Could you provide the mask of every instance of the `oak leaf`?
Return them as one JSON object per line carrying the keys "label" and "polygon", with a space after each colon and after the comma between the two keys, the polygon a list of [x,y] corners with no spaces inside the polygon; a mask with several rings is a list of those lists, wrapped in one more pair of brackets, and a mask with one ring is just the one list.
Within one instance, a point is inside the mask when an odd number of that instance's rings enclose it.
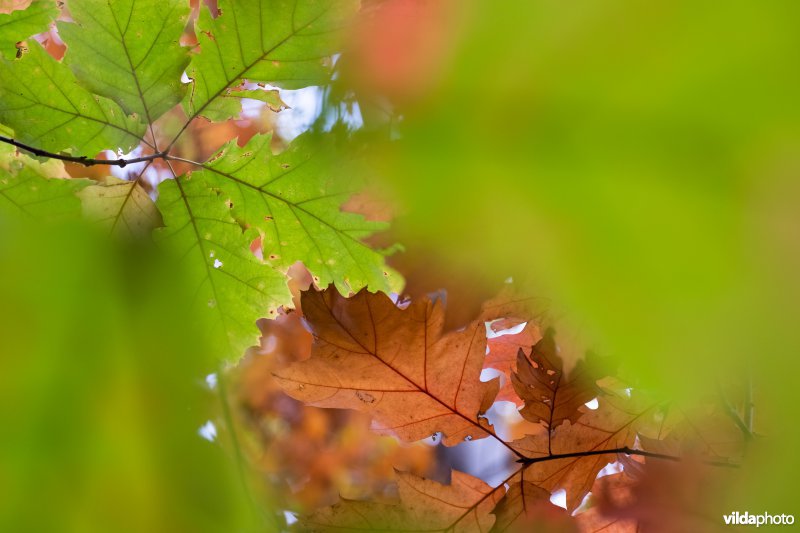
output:
{"label": "oak leaf", "polygon": [[490,513],[502,495],[502,491],[494,489],[479,479],[457,471],[452,471],[451,485],[444,485],[437,482],[401,472],[397,473],[399,501],[389,503],[342,500],[335,505],[314,512],[301,522],[302,530],[312,532],[345,531],[425,531],[484,532],[490,529],[495,519]]}
{"label": "oak leaf", "polygon": [[505,495],[492,512],[496,515],[496,522],[491,532],[518,533],[534,531],[567,533],[577,531],[575,525],[565,510],[551,503],[549,492],[527,481],[512,484]]}
{"label": "oak leaf", "polygon": [[[513,449],[534,460],[523,469],[524,479],[552,492],[561,489],[566,491],[568,512],[573,512],[591,489],[598,474],[606,465],[615,460],[615,454],[602,452],[626,447],[634,448],[639,435],[655,437],[665,431],[660,404],[633,390],[629,398],[624,390],[616,396],[612,392],[600,399],[598,409],[585,414],[574,424],[563,424],[551,432],[529,436],[511,443]],[[549,459],[549,456],[566,455],[561,458]],[[541,457],[549,460],[537,462]]]}
{"label": "oak leaf", "polygon": [[480,438],[493,434],[491,427],[482,415],[491,405],[497,392],[498,381],[481,382],[480,377],[486,346],[484,321],[478,319],[461,331],[443,334],[444,310],[440,302],[427,299],[416,300],[403,310],[386,295],[362,291],[350,298],[345,298],[332,289],[320,292],[304,292],[300,303],[315,338],[311,358],[277,372],[278,382],[291,396],[314,406],[356,409],[370,414],[376,422],[378,432],[394,434],[406,441],[420,440],[441,431],[446,445],[454,445],[461,441]]}
{"label": "oak leaf", "polygon": [[520,349],[517,355],[517,370],[512,375],[511,381],[516,392],[525,403],[524,407],[520,410],[520,414],[529,421],[542,424],[551,431],[567,420],[575,423],[582,414],[581,407],[598,395],[599,391],[585,361],[580,361],[569,374],[565,372],[553,329],[549,328],[541,339],[533,347],[529,357]]}
{"label": "oak leaf", "polygon": [[581,532],[588,533],[600,532],[607,533],[637,533],[639,524],[635,518],[622,516],[618,513],[610,512],[616,509],[630,506],[635,504],[634,490],[635,486],[634,480],[625,472],[615,474],[598,478],[593,487],[588,503],[589,507],[575,516],[575,521]]}
{"label": "oak leaf", "polygon": [[515,391],[510,377],[514,370],[520,350],[528,350],[541,339],[541,334],[534,324],[525,324],[520,331],[513,333],[508,333],[517,329],[522,325],[515,320],[507,319],[500,319],[492,322],[488,326],[492,333],[487,342],[489,351],[486,356],[485,367],[495,369],[503,373],[506,379],[500,389],[497,400],[510,401],[520,406],[524,403]]}

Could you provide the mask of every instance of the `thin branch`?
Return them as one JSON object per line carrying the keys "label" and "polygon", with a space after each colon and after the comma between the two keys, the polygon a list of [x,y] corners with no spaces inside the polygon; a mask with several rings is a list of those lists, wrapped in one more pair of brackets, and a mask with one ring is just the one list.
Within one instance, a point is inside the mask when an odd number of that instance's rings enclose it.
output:
{"label": "thin branch", "polygon": [[[681,457],[635,449],[626,446],[618,448],[602,450],[590,450],[586,451],[561,454],[552,454],[546,456],[520,459],[516,462],[527,465],[554,460],[569,458],[575,458],[611,454],[618,454],[635,455],[677,462],[684,460]],[[702,463],[713,466],[739,468],[739,464],[723,461],[713,461],[707,460]]]}
{"label": "thin branch", "polygon": [[744,411],[744,423],[752,437],[754,428],[753,423],[754,411],[755,405],[753,401],[753,386],[752,377],[748,375],[746,387]]}
{"label": "thin branch", "polygon": [[8,137],[0,136],[0,142],[12,145],[25,151],[40,157],[44,157],[81,164],[87,167],[97,165],[102,165],[117,166],[123,168],[130,164],[150,161],[165,158],[167,154],[162,152],[136,158],[122,159],[109,159],[109,160],[89,158],[85,156],[72,156],[64,154],[60,154],[47,151],[34,147],[25,144]]}
{"label": "thin branch", "polygon": [[753,436],[751,427],[752,415],[751,406],[752,408],[752,401],[749,394],[750,390],[748,386],[748,393],[745,408],[745,420],[743,420],[739,413],[730,402],[720,384],[718,382],[717,386],[720,399],[722,406],[726,413],[732,420],[736,426],[740,429],[744,436],[745,440],[750,440]]}

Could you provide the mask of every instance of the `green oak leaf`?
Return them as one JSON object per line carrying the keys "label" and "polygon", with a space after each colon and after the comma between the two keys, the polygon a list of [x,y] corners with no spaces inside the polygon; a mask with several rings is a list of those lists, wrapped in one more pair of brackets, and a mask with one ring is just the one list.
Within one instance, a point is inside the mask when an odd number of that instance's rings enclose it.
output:
{"label": "green oak leaf", "polygon": [[189,60],[186,50],[178,44],[189,12],[188,2],[179,0],[83,0],[70,3],[70,13],[75,23],[59,22],[58,27],[60,35],[69,48],[64,60],[83,84],[94,93],[113,99],[127,112],[135,114],[149,122],[154,121],[182,99],[183,89],[180,79]]}
{"label": "green oak leaf", "polygon": [[93,155],[104,149],[121,149],[127,152],[140,141],[145,126],[125,114],[119,106],[110,100],[92,94],[80,86],[67,66],[55,60],[35,41],[30,41],[30,51],[20,59],[11,60],[0,57],[0,121],[14,130],[19,141],[52,152],[71,150],[76,154]]}
{"label": "green oak leaf", "polygon": [[258,332],[255,321],[260,317],[273,314],[280,305],[291,302],[286,276],[258,259],[248,248],[251,241],[231,215],[219,192],[210,188],[194,174],[167,180],[160,185],[157,205],[163,216],[165,227],[155,231],[156,239],[176,255],[176,266],[186,278],[191,287],[196,287],[196,303],[199,310],[207,319],[207,332],[215,353],[222,354],[230,360],[236,360],[257,340]]}
{"label": "green oak leaf", "polygon": [[60,160],[41,163],[25,155],[17,153],[11,145],[0,145],[0,211],[16,216],[21,216],[25,218],[44,219],[78,218],[81,213],[81,205],[76,193],[92,182],[86,179],[67,179]]}
{"label": "green oak leaf", "polygon": [[16,55],[16,43],[35,34],[46,31],[50,22],[58,16],[59,11],[55,3],[51,0],[34,0],[26,9],[13,11],[7,14],[0,14],[0,53],[10,58]]}
{"label": "green oak leaf", "polygon": [[328,59],[335,51],[343,26],[358,6],[356,0],[275,0],[268,2],[257,0],[219,1],[221,15],[213,20],[208,10],[202,10],[196,25],[201,51],[193,58],[187,73],[193,81],[192,88],[183,102],[189,118],[202,115],[219,121],[227,113],[227,118],[239,114],[229,102],[224,115],[218,106],[212,108],[211,117],[206,114],[216,99],[224,96],[227,89],[240,85],[245,80],[263,82],[290,89],[325,83],[329,78],[330,71]]}
{"label": "green oak leaf", "polygon": [[306,133],[295,140],[281,154],[273,155],[270,148],[271,135],[256,135],[241,149],[234,140],[225,145],[196,175],[223,193],[224,199],[232,208],[232,215],[244,225],[258,229],[262,236],[263,257],[270,264],[283,271],[299,260],[313,273],[317,285],[324,286],[333,283],[342,294],[346,295],[366,287],[373,291],[391,292],[400,289],[401,277],[385,265],[384,255],[363,243],[361,239],[388,227],[385,223],[365,220],[363,216],[341,211],[341,204],[360,188],[361,183],[355,171],[338,158],[332,136],[321,138]]}
{"label": "green oak leaf", "polygon": [[84,215],[90,220],[94,220],[108,229],[111,234],[128,238],[143,237],[147,235],[156,227],[161,226],[161,216],[153,201],[137,181],[128,181],[109,176],[102,183],[91,185],[80,191],[78,195],[82,202]]}
{"label": "green oak leaf", "polygon": [[239,116],[241,109],[241,100],[246,98],[260,101],[266,104],[274,112],[279,112],[289,107],[280,97],[279,91],[274,89],[269,90],[257,89],[226,89],[221,96],[210,102],[203,112],[203,116],[213,121],[223,121],[229,118]]}

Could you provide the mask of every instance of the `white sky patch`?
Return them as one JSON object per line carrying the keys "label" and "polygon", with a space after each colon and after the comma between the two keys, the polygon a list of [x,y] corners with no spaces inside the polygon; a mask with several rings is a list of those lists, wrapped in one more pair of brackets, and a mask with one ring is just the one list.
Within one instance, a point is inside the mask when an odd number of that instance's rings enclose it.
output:
{"label": "white sky patch", "polygon": [[491,326],[491,325],[499,320],[485,322],[487,339],[491,339],[506,335],[512,335],[517,334],[523,331],[527,325],[527,321],[522,323],[506,329],[497,331],[494,331]]}
{"label": "white sky patch", "polygon": [[205,382],[208,387],[210,390],[214,390],[217,386],[218,380],[217,376],[215,373],[211,373],[205,377]]}
{"label": "white sky patch", "polygon": [[597,398],[595,398],[585,403],[586,407],[592,410],[596,410],[599,406],[599,402]]}
{"label": "white sky patch", "polygon": [[496,369],[492,368],[486,368],[481,371],[480,378],[481,382],[487,382],[494,378],[503,376],[502,372]]}
{"label": "white sky patch", "polygon": [[598,474],[597,477],[598,478],[604,477],[610,475],[617,474],[623,471],[623,465],[619,462],[608,463]]}
{"label": "white sky patch", "polygon": [[279,135],[289,142],[310,128],[322,111],[323,90],[317,85],[296,90],[280,90],[281,99],[291,108],[282,111],[278,114],[276,122],[276,129]]}
{"label": "white sky patch", "polygon": [[[129,164],[124,167],[114,166],[110,166],[110,171],[113,176],[122,179],[126,179],[131,175],[137,176],[146,166],[147,162]],[[105,150],[104,153],[108,159],[129,159],[142,157],[143,151],[141,146],[138,146],[130,152],[125,154],[115,152],[111,150]]]}
{"label": "white sky patch", "polygon": [[213,264],[213,268],[218,269],[222,267],[224,263],[218,259],[215,259]]}
{"label": "white sky patch", "polygon": [[561,507],[565,509],[567,508],[566,491],[563,489],[559,489],[551,494],[550,501],[555,505]]}
{"label": "white sky patch", "polygon": [[283,512],[285,520],[287,525],[290,526],[297,522],[298,518],[296,514],[291,511],[287,510],[284,510]]}
{"label": "white sky patch", "polygon": [[511,433],[511,429],[514,425],[523,420],[516,406],[513,402],[505,401],[496,401],[492,406],[484,415],[494,427],[495,432],[501,439],[508,440],[514,439]]}
{"label": "white sky patch", "polygon": [[217,431],[216,427],[213,422],[209,420],[204,425],[199,428],[198,433],[202,438],[210,442],[215,442],[217,435]]}

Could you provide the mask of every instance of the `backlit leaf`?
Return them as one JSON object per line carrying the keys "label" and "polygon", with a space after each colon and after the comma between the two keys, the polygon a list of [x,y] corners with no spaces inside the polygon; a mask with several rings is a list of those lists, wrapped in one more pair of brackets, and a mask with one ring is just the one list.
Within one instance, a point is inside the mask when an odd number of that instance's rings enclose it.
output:
{"label": "backlit leaf", "polygon": [[558,352],[554,330],[550,327],[533,347],[529,357],[520,349],[517,359],[516,372],[512,374],[512,381],[515,391],[526,403],[519,413],[529,421],[542,424],[551,431],[560,424],[568,420],[574,423],[581,417],[584,404],[596,397],[599,391],[584,361],[579,361],[575,368],[568,374],[563,367],[563,362]]}
{"label": "backlit leaf", "polygon": [[297,138],[283,153],[272,155],[269,135],[256,135],[241,149],[234,140],[224,146],[196,175],[223,193],[224,199],[232,205],[232,216],[247,226],[257,228],[263,236],[263,257],[268,264],[283,271],[299,260],[311,271],[319,287],[333,283],[345,295],[363,288],[388,292],[399,290],[401,278],[384,264],[384,256],[360,240],[388,226],[384,223],[367,221],[360,215],[340,211],[340,206],[360,185],[356,175],[340,168],[331,142],[314,142],[314,137],[307,135]]}
{"label": "backlit leaf", "polygon": [[256,258],[249,249],[250,242],[217,191],[211,189],[195,176],[181,176],[160,184],[157,205],[163,216],[165,227],[156,231],[156,238],[176,254],[176,266],[196,289],[196,303],[208,325],[208,335],[219,357],[235,360],[242,356],[247,347],[256,343],[258,335],[256,320],[283,304],[291,301],[285,275]]}
{"label": "backlit leaf", "polygon": [[48,24],[58,16],[58,10],[54,1],[48,0],[34,0],[28,8],[0,14],[0,51],[6,58],[13,58],[17,52],[16,43],[36,34],[47,30]]}
{"label": "backlit leaf", "polygon": [[43,164],[27,156],[16,153],[15,149],[9,145],[3,144],[0,148],[0,210],[14,215],[35,218],[59,219],[65,217],[71,218],[80,216],[80,201],[76,193],[91,183],[88,179],[68,179],[60,162],[52,161]]}
{"label": "backlit leaf", "polygon": [[188,2],[179,0],[83,0],[70,3],[70,13],[75,23],[62,22],[58,24],[59,33],[69,48],[65,60],[80,81],[94,93],[113,99],[128,113],[138,115],[143,121],[152,122],[179,102],[183,94],[180,78],[189,60],[186,50],[179,45],[189,10]]}
{"label": "backlit leaf", "polygon": [[359,3],[351,0],[277,0],[266,2],[259,0],[242,0],[230,2],[219,1],[220,16],[213,20],[208,10],[202,9],[196,26],[201,52],[193,58],[187,73],[193,81],[191,89],[183,103],[190,118],[201,115],[218,120],[238,114],[237,102],[233,101],[223,114],[218,106],[211,116],[206,115],[206,111],[215,100],[225,95],[226,90],[240,85],[244,79],[253,82],[264,82],[290,89],[325,83],[329,76],[329,58],[335,51],[341,28]]}
{"label": "backlit leaf", "polygon": [[521,481],[510,486],[507,492],[494,509],[493,514],[497,517],[492,532],[503,533],[525,533],[533,531],[541,533],[568,533],[577,531],[568,514],[561,508],[550,502],[550,492],[529,482]]}
{"label": "backlit leaf", "polygon": [[416,441],[441,431],[446,445],[492,435],[492,428],[482,416],[497,394],[497,381],[481,382],[480,375],[486,347],[484,322],[478,319],[461,331],[443,334],[444,309],[441,303],[423,299],[415,300],[405,309],[398,307],[386,294],[361,292],[350,298],[343,298],[337,291],[329,289],[323,292],[309,291],[302,294],[302,309],[315,337],[311,358],[277,371],[278,382],[292,396],[314,406],[356,409],[369,413],[375,421],[378,432],[394,434],[403,440]]}
{"label": "backlit leaf", "polygon": [[397,474],[398,481],[399,503],[385,503],[342,500],[336,505],[318,510],[301,522],[302,530],[314,532],[357,531],[432,531],[475,532],[488,531],[494,522],[494,516],[489,513],[502,495],[502,490],[494,489],[479,479],[454,470],[450,486],[401,472]]}
{"label": "backlit leaf", "polygon": [[19,59],[0,58],[0,122],[14,129],[18,141],[50,151],[72,150],[75,154],[91,156],[105,149],[121,149],[126,152],[141,139],[145,126],[126,115],[120,107],[110,100],[93,95],[80,86],[67,66],[51,58],[37,42],[31,41],[29,45],[30,50]]}
{"label": "backlit leaf", "polygon": [[133,237],[145,236],[161,223],[161,215],[153,202],[141,185],[134,181],[127,181],[108,176],[102,184],[95,184],[85,188],[78,195],[82,202],[84,214],[91,220],[95,220],[108,228],[111,234]]}

